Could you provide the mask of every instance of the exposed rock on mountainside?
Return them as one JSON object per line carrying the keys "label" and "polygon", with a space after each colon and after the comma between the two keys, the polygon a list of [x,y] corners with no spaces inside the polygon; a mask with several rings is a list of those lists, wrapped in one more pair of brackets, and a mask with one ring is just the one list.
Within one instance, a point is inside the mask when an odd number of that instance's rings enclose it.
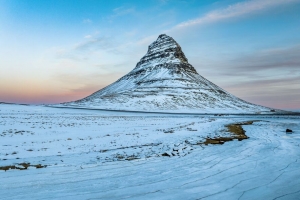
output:
{"label": "exposed rock on mountainside", "polygon": [[117,110],[150,111],[151,112],[166,112],[219,113],[269,113],[271,109],[247,102],[232,95],[227,92],[198,74],[194,67],[189,63],[178,43],[172,38],[162,33],[157,40],[150,45],[146,54],[137,64],[135,68],[129,73],[110,85],[102,89],[83,99],[72,102],[61,104],[63,106],[82,107]]}

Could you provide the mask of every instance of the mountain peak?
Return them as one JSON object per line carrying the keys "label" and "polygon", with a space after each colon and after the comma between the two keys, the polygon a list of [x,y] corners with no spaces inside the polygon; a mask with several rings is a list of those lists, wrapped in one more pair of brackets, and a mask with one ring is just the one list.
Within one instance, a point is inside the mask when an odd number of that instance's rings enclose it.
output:
{"label": "mountain peak", "polygon": [[178,45],[178,43],[171,37],[165,34],[160,34],[155,42],[158,42],[171,41],[176,44]]}
{"label": "mountain peak", "polygon": [[160,34],[158,37],[158,38],[162,38],[167,37],[171,38],[171,37],[165,34]]}
{"label": "mountain peak", "polygon": [[65,103],[66,106],[73,106],[88,107],[104,109],[121,110],[155,111],[182,112],[213,113],[243,113],[270,112],[270,109],[262,106],[252,104],[238,98],[230,94],[218,86],[201,76],[187,60],[178,43],[171,37],[161,33],[153,43],[149,45],[147,53],[137,64],[133,70],[115,82],[108,86],[83,99],[73,102]]}
{"label": "mountain peak", "polygon": [[141,58],[140,62],[138,62],[136,68],[140,68],[150,66],[148,65],[154,66],[152,65],[171,63],[177,64],[188,63],[188,59],[185,56],[179,44],[171,37],[165,34],[160,34],[162,35],[159,35],[156,41],[149,45],[148,50],[145,56]]}

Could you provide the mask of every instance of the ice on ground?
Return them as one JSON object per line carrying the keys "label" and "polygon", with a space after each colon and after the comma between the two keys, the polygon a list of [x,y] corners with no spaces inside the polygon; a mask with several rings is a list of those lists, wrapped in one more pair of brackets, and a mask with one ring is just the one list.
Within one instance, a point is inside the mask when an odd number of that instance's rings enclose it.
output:
{"label": "ice on ground", "polygon": [[[127,199],[285,199],[298,199],[300,195],[300,131],[299,116],[277,115],[268,116],[260,115],[196,115],[133,113],[61,108],[53,108],[38,106],[25,106],[0,104],[0,166],[16,165],[21,163],[40,164],[48,167],[37,169],[31,166],[26,170],[10,169],[6,171],[0,169],[0,177],[2,181],[0,185],[0,197],[6,199]],[[205,138],[210,137],[231,136],[226,130],[225,125],[250,120],[258,120],[251,125],[243,126],[249,139],[241,141],[236,140],[220,145],[203,145]],[[293,129],[293,134],[285,134],[285,128]]]}

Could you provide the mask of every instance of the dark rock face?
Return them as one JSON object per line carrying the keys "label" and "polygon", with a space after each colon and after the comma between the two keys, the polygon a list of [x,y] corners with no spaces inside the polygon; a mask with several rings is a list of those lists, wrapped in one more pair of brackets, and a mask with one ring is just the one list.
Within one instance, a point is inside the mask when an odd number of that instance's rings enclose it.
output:
{"label": "dark rock face", "polygon": [[137,67],[142,64],[146,62],[148,62],[152,60],[156,60],[158,58],[165,58],[172,59],[177,58],[181,60],[183,62],[188,62],[188,61],[181,49],[179,45],[173,38],[168,36],[164,34],[161,34],[156,41],[151,44],[148,48],[148,52],[147,53],[140,61],[137,65]]}
{"label": "dark rock face", "polygon": [[145,69],[150,63],[157,63],[156,67],[162,67],[166,66],[164,64],[170,63],[169,68],[169,69],[172,68],[172,64],[178,63],[177,64],[177,68],[179,65],[181,70],[187,68],[187,70],[192,71],[195,73],[197,73],[195,69],[189,64],[187,59],[182,51],[180,46],[173,38],[168,36],[164,34],[161,34],[156,41],[149,45],[147,53],[137,64],[134,70],[133,71],[143,68]]}
{"label": "dark rock face", "polygon": [[74,102],[64,103],[65,106],[75,106],[94,108],[121,110],[156,111],[173,111],[186,112],[209,113],[253,113],[270,112],[270,108],[268,108],[249,103],[230,94],[221,88],[199,75],[195,69],[188,61],[180,46],[172,37],[162,34],[153,43],[149,45],[146,55],[142,57],[133,70],[112,84],[83,99]]}

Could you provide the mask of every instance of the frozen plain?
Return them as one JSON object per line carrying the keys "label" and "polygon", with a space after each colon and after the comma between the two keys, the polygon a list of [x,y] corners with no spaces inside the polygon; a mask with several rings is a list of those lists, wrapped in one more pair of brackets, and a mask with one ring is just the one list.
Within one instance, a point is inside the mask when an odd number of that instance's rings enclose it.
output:
{"label": "frozen plain", "polygon": [[[0,199],[300,199],[300,115],[224,115],[220,116],[206,115],[153,114],[126,112],[116,112],[92,110],[0,104],[0,166],[16,165],[21,163],[40,164],[48,167],[38,169],[29,166],[27,170],[10,169],[6,171],[0,169]],[[234,140],[221,145],[202,145],[206,137],[230,136],[226,130],[225,125],[232,123],[256,120],[252,125],[243,126],[249,139],[240,141]],[[294,134],[285,134],[286,127],[292,129]],[[161,155],[166,152],[170,157]]]}

